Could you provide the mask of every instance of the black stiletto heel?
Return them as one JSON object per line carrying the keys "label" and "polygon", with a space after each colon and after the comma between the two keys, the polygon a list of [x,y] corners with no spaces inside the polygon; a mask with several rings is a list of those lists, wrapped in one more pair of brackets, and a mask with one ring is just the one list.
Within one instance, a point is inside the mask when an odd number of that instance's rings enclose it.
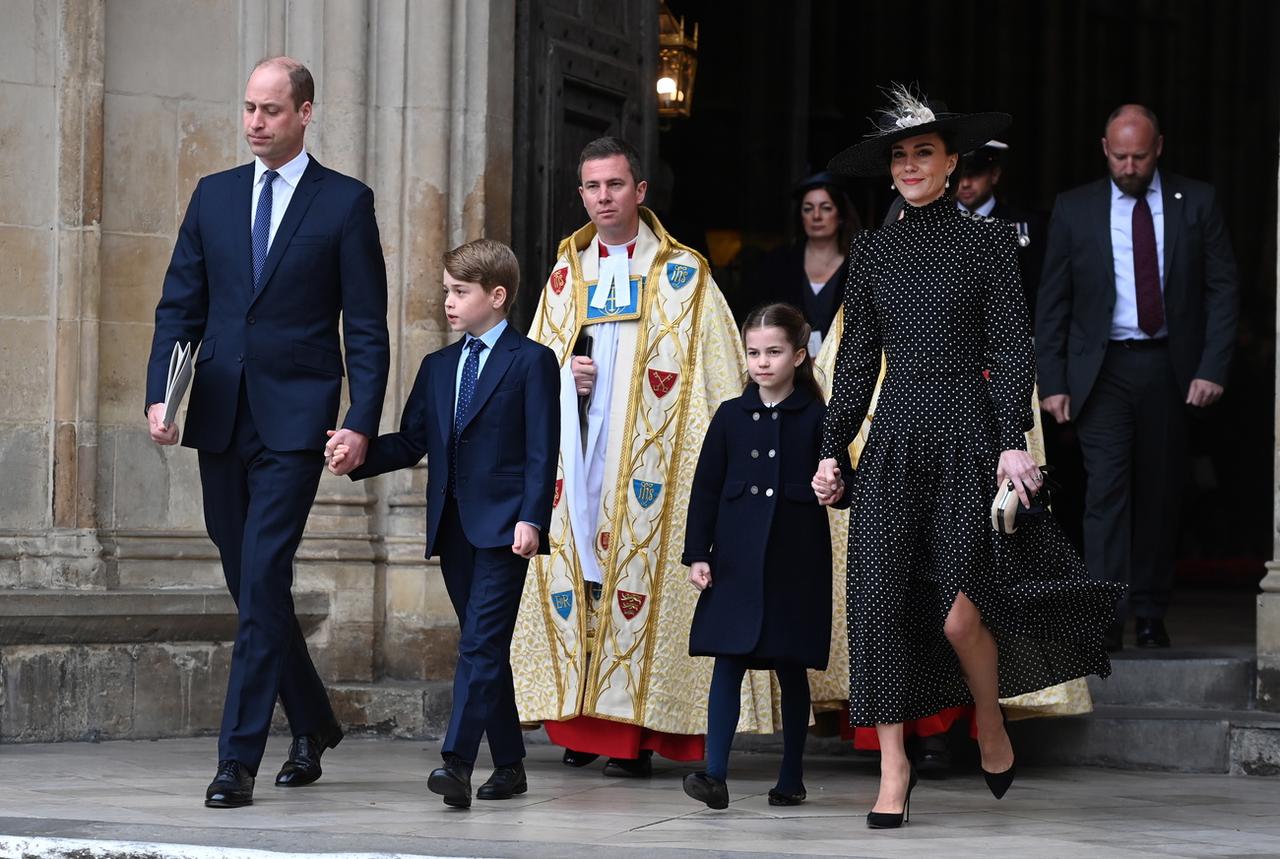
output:
{"label": "black stiletto heel", "polygon": [[917,777],[914,766],[911,766],[909,783],[904,803],[904,809],[902,813],[883,813],[872,811],[867,814],[867,827],[873,829],[899,828],[909,820],[909,813],[911,793],[917,783]]}
{"label": "black stiletto heel", "polygon": [[[1016,762],[1006,770],[999,773],[993,773],[982,768],[984,779],[990,791],[997,800],[1001,799],[1007,792],[1014,780],[1016,772]],[[1007,715],[1002,712],[1002,723],[1007,733]]]}

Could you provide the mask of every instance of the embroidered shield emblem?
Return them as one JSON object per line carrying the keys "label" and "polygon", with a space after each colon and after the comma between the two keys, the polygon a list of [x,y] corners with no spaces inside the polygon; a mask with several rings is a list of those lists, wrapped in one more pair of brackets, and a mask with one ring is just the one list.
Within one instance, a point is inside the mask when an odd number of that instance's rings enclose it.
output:
{"label": "embroidered shield emblem", "polygon": [[569,591],[556,592],[551,594],[552,602],[555,611],[560,615],[562,619],[567,620],[571,612],[573,603],[573,593],[570,589]]}
{"label": "embroidered shield emblem", "polygon": [[692,279],[695,272],[694,268],[689,266],[673,263],[668,263],[666,268],[667,274],[667,278],[672,288],[678,290],[687,285]]}
{"label": "embroidered shield emblem", "polygon": [[652,391],[658,398],[662,398],[671,391],[676,383],[679,374],[675,372],[662,371],[650,368],[648,371],[648,380]]}
{"label": "embroidered shield emblem", "polygon": [[609,550],[610,538],[611,534],[607,531],[601,531],[598,536],[598,543],[601,551],[606,552]]}
{"label": "embroidered shield emblem", "polygon": [[619,590],[617,596],[619,608],[625,619],[629,621],[639,614],[643,607],[647,599],[647,595]]}
{"label": "embroidered shield emblem", "polygon": [[641,507],[647,509],[657,500],[662,488],[662,484],[635,479],[633,482],[633,491],[637,500]]}
{"label": "embroidered shield emblem", "polygon": [[557,507],[562,497],[563,491],[563,479],[556,479],[553,498],[553,509]]}
{"label": "embroidered shield emblem", "polygon": [[567,280],[567,276],[568,270],[566,266],[553,271],[550,280],[550,284],[554,293],[558,295],[562,293],[565,287]]}

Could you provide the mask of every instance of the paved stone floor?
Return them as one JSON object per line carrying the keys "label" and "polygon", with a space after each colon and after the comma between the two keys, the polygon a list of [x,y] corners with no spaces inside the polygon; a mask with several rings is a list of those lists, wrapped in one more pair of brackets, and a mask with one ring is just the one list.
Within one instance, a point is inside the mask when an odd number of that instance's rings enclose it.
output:
{"label": "paved stone floor", "polygon": [[[290,790],[273,788],[270,778],[287,750],[287,738],[272,738],[253,808],[207,811],[201,802],[217,749],[214,739],[0,746],[0,857],[265,856],[264,850],[311,856],[324,853],[505,857],[656,857],[767,856],[938,857],[1063,857],[1097,859],[1153,857],[1280,857],[1280,780],[1223,776],[1177,775],[1080,768],[1028,769],[1001,803],[992,799],[976,774],[921,784],[914,795],[911,821],[902,831],[872,832],[863,823],[876,791],[875,761],[849,756],[813,756],[807,763],[808,803],[795,809],[771,808],[765,799],[778,759],[770,753],[738,753],[731,762],[731,809],[715,813],[692,802],[681,793],[680,778],[689,768],[665,764],[646,782],[604,778],[598,764],[581,772],[565,769],[552,746],[530,745],[530,793],[510,802],[479,802],[469,811],[449,810],[425,790],[425,775],[437,760],[437,747],[431,743],[351,738],[325,758],[325,776],[312,787]],[[97,851],[64,839],[99,839]],[[163,848],[120,845],[123,841],[171,845]]]}

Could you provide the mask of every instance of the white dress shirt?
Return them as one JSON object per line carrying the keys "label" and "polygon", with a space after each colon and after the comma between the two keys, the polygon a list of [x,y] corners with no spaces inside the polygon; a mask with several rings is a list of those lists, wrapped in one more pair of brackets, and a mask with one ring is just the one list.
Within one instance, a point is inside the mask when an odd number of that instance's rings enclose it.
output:
{"label": "white dress shirt", "polygon": [[[1132,221],[1136,198],[1123,193],[1113,181],[1111,185],[1110,230],[1115,278],[1116,298],[1111,327],[1110,340],[1134,339],[1152,339],[1139,327],[1138,320],[1133,252]],[[1165,285],[1163,200],[1159,171],[1154,174],[1145,196],[1153,219],[1162,294]],[[1153,336],[1159,338],[1167,336],[1167,324]]]}
{"label": "white dress shirt", "polygon": [[[273,192],[270,229],[268,239],[268,250],[273,241],[293,194],[309,163],[310,159],[305,149],[277,170],[278,178],[272,185]],[[255,159],[254,168],[254,180],[250,206],[250,231],[251,235],[256,216],[259,197],[264,184],[263,176],[269,168],[259,159]]]}
{"label": "white dress shirt", "polygon": [[[993,194],[981,205],[970,213],[985,217],[989,217],[994,209],[997,201]],[[964,212],[970,212],[970,210],[957,200],[957,208]]]}

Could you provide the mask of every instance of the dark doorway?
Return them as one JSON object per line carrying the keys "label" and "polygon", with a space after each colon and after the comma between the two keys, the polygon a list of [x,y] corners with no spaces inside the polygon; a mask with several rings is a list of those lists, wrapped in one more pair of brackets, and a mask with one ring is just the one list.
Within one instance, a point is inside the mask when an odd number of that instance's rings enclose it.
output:
{"label": "dark doorway", "polygon": [[[1280,27],[1280,5],[1263,0],[1170,0],[1118,3],[1101,0],[924,0],[910,5],[824,0],[715,2],[711,0],[668,0],[672,11],[700,25],[699,63],[692,117],[662,123],[658,153],[671,185],[664,214],[683,242],[711,250],[718,280],[738,315],[750,308],[742,277],[765,250],[792,239],[792,184],[870,130],[868,118],[884,101],[879,89],[892,81],[913,82],[957,111],[1002,110],[1014,115],[1001,191],[1021,207],[1047,214],[1057,193],[1106,174],[1099,143],[1105,118],[1115,105],[1142,101],[1160,116],[1166,141],[1161,169],[1210,182],[1216,187],[1239,264],[1242,308],[1236,363],[1224,400],[1195,421],[1187,500],[1178,540],[1180,587],[1253,588],[1271,551],[1274,409],[1277,140],[1280,136],[1280,58],[1271,45]],[[854,203],[866,225],[879,223],[893,194],[887,181],[862,181],[853,187]]]}

